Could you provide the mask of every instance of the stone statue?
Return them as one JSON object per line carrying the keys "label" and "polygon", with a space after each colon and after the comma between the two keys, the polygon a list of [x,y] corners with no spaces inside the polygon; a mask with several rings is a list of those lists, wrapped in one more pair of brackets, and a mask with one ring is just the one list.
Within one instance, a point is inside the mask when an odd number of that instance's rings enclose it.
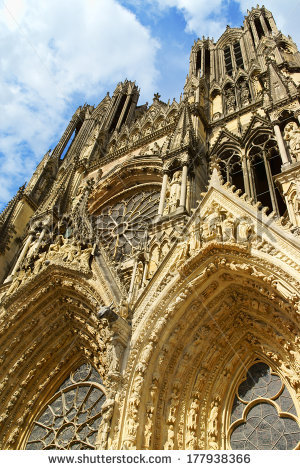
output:
{"label": "stone statue", "polygon": [[150,448],[152,433],[153,422],[152,420],[154,411],[154,407],[150,404],[148,403],[146,407],[146,420],[144,432],[144,446],[145,450]]}
{"label": "stone statue", "polygon": [[174,448],[174,443],[175,435],[174,428],[174,424],[170,424],[168,428],[168,431],[167,440],[164,445],[164,450],[173,450]]}
{"label": "stone statue", "polygon": [[236,106],[236,102],[235,95],[233,88],[232,89],[231,87],[227,89],[225,93],[227,110],[228,112],[232,112],[235,111]]}
{"label": "stone statue", "polygon": [[212,402],[211,409],[211,410],[208,423],[208,435],[211,436],[216,436],[217,434],[218,421],[219,407],[220,400],[217,398]]}
{"label": "stone statue", "polygon": [[170,185],[169,207],[169,212],[173,212],[175,210],[179,207],[180,199],[181,178],[181,171],[175,171],[173,175]]}
{"label": "stone statue", "polygon": [[240,92],[241,104],[245,106],[245,105],[249,104],[250,100],[249,99],[250,95],[248,86],[246,82],[244,81],[242,81],[240,85]]}
{"label": "stone statue", "polygon": [[289,149],[290,155],[293,161],[300,161],[300,131],[296,123],[294,122],[290,122],[285,126],[284,131],[284,138],[287,143]]}
{"label": "stone statue", "polygon": [[104,403],[101,410],[102,414],[102,420],[99,429],[97,447],[101,449],[105,449],[107,448],[107,444],[108,436],[109,435],[112,416],[113,415],[114,403],[115,403],[113,399],[107,399]]}
{"label": "stone statue", "polygon": [[241,220],[238,226],[237,231],[238,231],[237,235],[238,241],[247,241],[251,235],[253,230],[251,225],[250,224],[250,223],[245,220]]}
{"label": "stone statue", "polygon": [[27,252],[26,257],[29,261],[30,259],[35,253],[36,249],[38,246],[39,242],[40,232],[37,232],[35,235],[35,239],[32,241]]}
{"label": "stone statue", "polygon": [[22,270],[18,271],[9,288],[7,292],[7,295],[9,295],[13,292],[19,287],[26,277],[26,273],[24,269],[20,269]]}
{"label": "stone statue", "polygon": [[195,399],[192,401],[188,415],[187,422],[187,428],[191,430],[191,429],[195,430],[196,428],[197,415],[199,407],[199,403],[197,398],[193,398]]}
{"label": "stone statue", "polygon": [[41,253],[40,253],[37,259],[34,264],[33,274],[37,274],[39,272],[47,257],[47,252],[43,252]]}
{"label": "stone statue", "polygon": [[227,216],[222,223],[222,236],[224,241],[235,241],[234,231],[235,227],[235,222],[233,217],[232,214],[228,214]]}

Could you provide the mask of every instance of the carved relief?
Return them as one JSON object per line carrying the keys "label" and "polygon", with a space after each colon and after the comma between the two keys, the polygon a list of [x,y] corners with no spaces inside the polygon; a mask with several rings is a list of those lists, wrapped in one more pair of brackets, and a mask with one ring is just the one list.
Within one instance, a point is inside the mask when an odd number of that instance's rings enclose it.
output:
{"label": "carved relief", "polygon": [[285,126],[284,131],[284,138],[287,143],[288,148],[293,162],[295,162],[300,161],[300,131],[296,123],[294,122],[290,122]]}

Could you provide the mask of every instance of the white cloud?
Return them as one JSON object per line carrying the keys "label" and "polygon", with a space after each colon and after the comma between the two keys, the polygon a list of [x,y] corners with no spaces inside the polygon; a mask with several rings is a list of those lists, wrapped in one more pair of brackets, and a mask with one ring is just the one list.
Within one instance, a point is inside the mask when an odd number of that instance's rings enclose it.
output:
{"label": "white cloud", "polygon": [[187,32],[194,33],[197,35],[204,35],[217,38],[223,31],[226,24],[226,20],[224,17],[223,5],[223,0],[146,0],[152,3],[156,3],[161,12],[168,8],[175,7],[183,13],[186,23],[186,28]]}
{"label": "white cloud", "polygon": [[[230,0],[142,0],[141,5],[146,2],[152,4],[152,12],[156,13],[153,4],[157,5],[160,11],[165,11],[166,9],[174,7],[181,11],[185,19],[187,31],[197,35],[213,37],[216,41],[224,31],[227,24],[230,24],[231,15],[230,4]],[[279,0],[263,0],[262,4],[272,12],[278,27],[284,34],[290,34],[296,43],[300,44],[299,11],[299,0],[289,0],[285,1]],[[251,0],[235,0],[235,3],[239,4],[242,12],[246,15],[248,9],[257,4],[257,1]],[[134,4],[140,0],[127,0],[130,4],[130,1]]]}
{"label": "white cloud", "polygon": [[7,0],[5,4],[0,5],[0,58],[1,64],[0,93],[1,110],[0,119],[0,200],[6,201],[15,190],[16,181],[22,182],[29,177],[43,153],[47,151],[50,142],[56,141],[74,111],[73,97],[78,95],[91,104],[97,104],[103,97],[108,88],[113,89],[117,82],[126,78],[136,80],[147,97],[154,91],[157,74],[155,60],[158,42],[151,37],[149,30],[139,23],[135,15],[114,0],[51,0],[51,2],[41,2],[37,0]]}

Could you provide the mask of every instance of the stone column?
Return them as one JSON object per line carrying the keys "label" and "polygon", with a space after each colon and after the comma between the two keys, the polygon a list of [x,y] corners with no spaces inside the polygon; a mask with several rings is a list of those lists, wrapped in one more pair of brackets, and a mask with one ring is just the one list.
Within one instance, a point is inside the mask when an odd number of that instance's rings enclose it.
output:
{"label": "stone column", "polygon": [[148,268],[149,262],[147,259],[144,264],[144,269],[142,282],[142,286],[143,288],[146,284],[146,280],[148,272]]}
{"label": "stone column", "polygon": [[249,183],[250,197],[251,197],[256,200],[256,193],[254,179],[253,173],[249,159],[247,159],[246,163],[247,167],[247,171],[249,179]]}
{"label": "stone column", "polygon": [[43,228],[38,239],[37,244],[34,251],[37,252],[40,246],[45,234],[46,230],[46,228]]}
{"label": "stone column", "polygon": [[263,158],[266,172],[268,183],[269,189],[272,205],[272,210],[278,214],[279,214],[278,206],[277,202],[273,180],[271,171],[267,158],[266,153],[267,152],[263,151]]}
{"label": "stone column", "polygon": [[166,192],[168,179],[168,174],[165,172],[163,175],[163,179],[161,191],[160,197],[160,201],[158,211],[158,215],[161,216],[162,216],[164,208]]}
{"label": "stone column", "polygon": [[276,138],[278,144],[279,150],[283,165],[291,163],[289,161],[289,159],[286,150],[283,138],[278,124],[274,124],[274,130]]}
{"label": "stone column", "polygon": [[128,304],[130,303],[132,296],[134,287],[134,283],[136,275],[137,268],[138,264],[138,260],[136,259],[134,263],[134,265],[132,275],[130,287],[128,295]]}
{"label": "stone column", "polygon": [[260,17],[259,17],[264,33],[267,38],[269,34],[269,33],[265,20],[263,16],[264,15],[260,15]]}
{"label": "stone column", "polygon": [[251,195],[250,188],[249,178],[247,164],[245,155],[243,155],[242,158],[242,167],[245,190],[245,193],[249,196]]}
{"label": "stone column", "polygon": [[253,19],[250,19],[250,26],[253,33],[254,38],[255,42],[255,46],[256,45],[259,43],[259,39],[257,31]]}
{"label": "stone column", "polygon": [[186,161],[183,166],[182,173],[181,185],[180,202],[180,207],[181,207],[185,208],[186,202],[187,183],[187,179],[188,165]]}
{"label": "stone column", "polygon": [[22,262],[25,257],[29,247],[32,241],[33,237],[33,233],[30,233],[23,248],[11,273],[7,278],[5,281],[6,282],[10,282],[15,274],[18,270]]}
{"label": "stone column", "polygon": [[278,34],[278,32],[279,32],[273,17],[272,15],[268,17],[268,20],[269,22],[273,33]]}

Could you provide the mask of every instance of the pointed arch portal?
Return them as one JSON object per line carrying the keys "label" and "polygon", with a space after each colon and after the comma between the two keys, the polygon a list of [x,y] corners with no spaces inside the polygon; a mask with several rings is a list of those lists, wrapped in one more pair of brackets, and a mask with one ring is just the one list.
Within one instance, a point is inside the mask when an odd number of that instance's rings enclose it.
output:
{"label": "pointed arch portal", "polygon": [[[276,283],[264,264],[246,254],[225,251],[224,246],[218,249],[211,247],[199,263],[194,262],[195,270],[182,268],[182,278],[173,283],[172,301],[169,305],[166,291],[157,304],[148,318],[143,320],[149,327],[148,333],[140,331],[135,334],[144,336],[139,342],[139,352],[129,365],[131,371],[129,391],[125,401],[122,425],[123,431],[119,444],[121,448],[162,449],[291,449],[299,447],[299,406],[297,402],[297,356],[295,313],[293,306],[275,288]],[[267,429],[265,438],[262,432]],[[246,404],[247,393],[250,397]]]}

